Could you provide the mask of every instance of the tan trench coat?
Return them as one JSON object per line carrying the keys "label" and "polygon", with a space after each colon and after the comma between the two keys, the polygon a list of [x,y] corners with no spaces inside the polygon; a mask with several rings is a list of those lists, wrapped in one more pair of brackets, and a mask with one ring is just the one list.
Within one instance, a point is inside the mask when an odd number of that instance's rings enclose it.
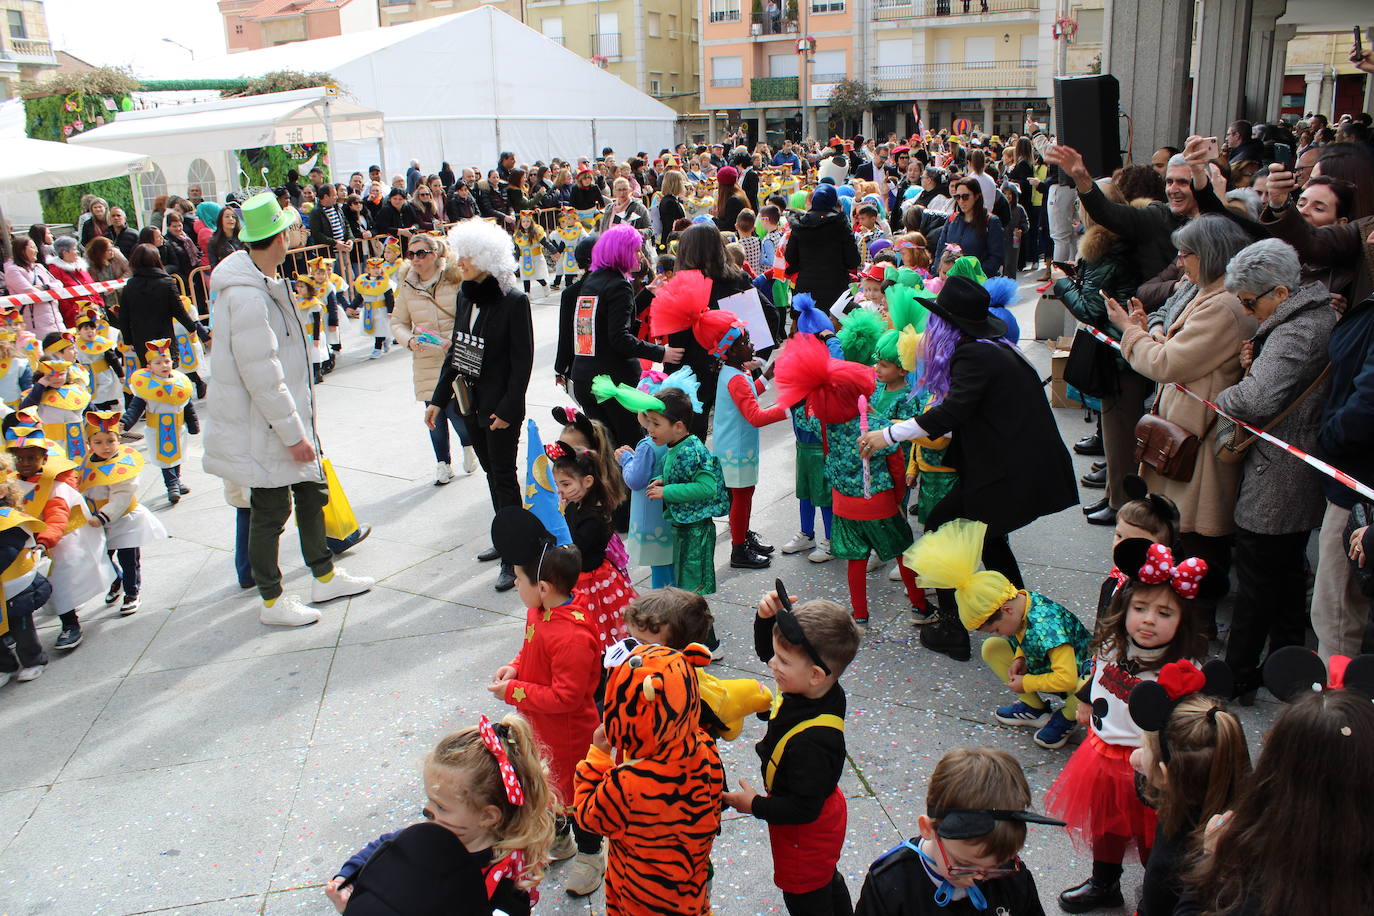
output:
{"label": "tan trench coat", "polygon": [[[407,348],[415,327],[421,327],[436,334],[446,342],[451,338],[460,283],[453,280],[441,265],[437,283],[425,290],[416,277],[404,268],[398,273],[394,295],[395,306],[391,319],[392,334],[400,346]],[[426,402],[431,399],[447,351],[426,347],[411,352],[414,389],[416,400]]]}

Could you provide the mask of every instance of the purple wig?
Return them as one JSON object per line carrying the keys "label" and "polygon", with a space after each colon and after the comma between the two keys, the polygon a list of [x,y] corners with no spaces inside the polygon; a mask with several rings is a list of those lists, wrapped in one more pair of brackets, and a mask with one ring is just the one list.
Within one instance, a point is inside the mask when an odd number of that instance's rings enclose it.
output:
{"label": "purple wig", "polygon": [[642,248],[643,241],[639,232],[627,223],[620,223],[602,233],[593,248],[590,269],[594,271],[604,268],[612,269],[628,277],[639,267],[639,254]]}
{"label": "purple wig", "polygon": [[[921,338],[921,348],[918,358],[923,361],[924,372],[918,384],[929,392],[937,402],[943,400],[950,388],[950,367],[955,348],[967,334],[932,311],[928,317],[926,327]],[[986,342],[1015,347],[1019,346],[1007,337],[997,339],[979,338]]]}

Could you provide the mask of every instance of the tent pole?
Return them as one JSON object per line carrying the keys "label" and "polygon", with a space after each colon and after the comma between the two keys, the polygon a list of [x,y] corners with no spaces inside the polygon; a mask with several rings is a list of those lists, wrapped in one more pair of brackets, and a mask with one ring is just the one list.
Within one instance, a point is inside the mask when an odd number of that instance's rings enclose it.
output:
{"label": "tent pole", "polygon": [[132,171],[129,174],[129,178],[131,193],[131,207],[134,211],[135,221],[139,228],[143,228],[144,220],[142,216],[140,203],[141,199],[141,190],[138,176],[138,172]]}
{"label": "tent pole", "polygon": [[324,99],[324,108],[323,119],[326,135],[327,153],[330,158],[327,176],[331,183],[334,183],[333,170],[337,153],[335,148],[330,109],[330,98],[327,93]]}
{"label": "tent pole", "polygon": [[[384,142],[384,136],[377,137],[378,153],[378,163],[381,169],[383,179],[385,179],[386,173],[385,149]],[[384,182],[384,187],[388,186]]]}

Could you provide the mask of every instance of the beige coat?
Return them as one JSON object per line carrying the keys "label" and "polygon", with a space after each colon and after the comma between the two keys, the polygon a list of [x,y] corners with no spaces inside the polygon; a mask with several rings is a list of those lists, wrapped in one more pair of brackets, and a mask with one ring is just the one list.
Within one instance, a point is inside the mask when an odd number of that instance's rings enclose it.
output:
{"label": "beige coat", "polygon": [[[1254,335],[1258,323],[1246,313],[1235,296],[1218,287],[1200,291],[1168,329],[1165,341],[1156,341],[1148,333],[1132,325],[1125,330],[1122,340],[1123,353],[1136,372],[1161,383],[1179,382],[1214,404],[1218,394],[1243,376],[1238,356],[1241,343]],[[1159,415],[1201,437],[1194,473],[1189,483],[1168,480],[1146,467],[1144,477],[1151,490],[1172,498],[1181,510],[1181,531],[1221,537],[1235,531],[1233,515],[1242,465],[1224,465],[1215,458],[1213,413],[1204,405],[1169,384],[1159,399]]]}
{"label": "beige coat", "polygon": [[[447,344],[451,337],[460,282],[441,266],[437,281],[426,289],[413,273],[404,269],[398,271],[394,299],[395,305],[391,319],[391,331],[400,346],[408,348],[415,327],[421,327],[436,334]],[[440,374],[446,351],[425,347],[411,352],[415,398],[426,403],[432,396]]]}

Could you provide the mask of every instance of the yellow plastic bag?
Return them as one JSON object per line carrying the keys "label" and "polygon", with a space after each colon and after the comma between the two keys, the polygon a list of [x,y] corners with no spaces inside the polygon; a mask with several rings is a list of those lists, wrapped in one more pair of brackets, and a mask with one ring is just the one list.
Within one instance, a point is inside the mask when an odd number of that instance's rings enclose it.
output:
{"label": "yellow plastic bag", "polygon": [[329,499],[323,509],[326,537],[338,540],[345,540],[358,529],[356,518],[346,495],[329,459],[324,457],[321,462],[327,486]]}

